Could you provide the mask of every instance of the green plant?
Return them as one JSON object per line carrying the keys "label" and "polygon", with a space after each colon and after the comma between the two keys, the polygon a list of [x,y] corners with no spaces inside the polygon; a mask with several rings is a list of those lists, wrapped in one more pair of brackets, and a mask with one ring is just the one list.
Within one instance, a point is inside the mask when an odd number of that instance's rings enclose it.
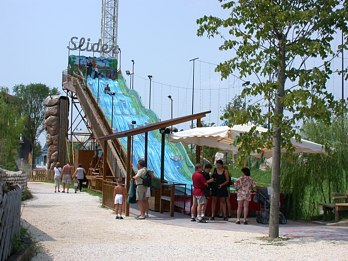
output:
{"label": "green plant", "polygon": [[28,247],[28,243],[31,243],[31,238],[27,228],[21,227],[20,230],[19,234],[15,236],[12,240],[12,244],[11,255],[15,255],[26,249]]}
{"label": "green plant", "polygon": [[28,200],[32,198],[33,198],[33,196],[31,192],[28,188],[26,188],[22,190],[22,198],[21,200],[23,201]]}
{"label": "green plant", "polygon": [[319,215],[319,211],[322,203],[331,203],[331,196],[332,192],[344,192],[348,190],[348,160],[347,156],[348,152],[348,142],[347,138],[348,124],[347,126],[348,119],[336,118],[331,125],[320,122],[311,121],[304,124],[303,131],[303,135],[309,139],[321,144],[325,144],[326,153],[318,155],[286,155],[282,161],[282,189],[291,193],[290,210],[291,218],[296,219],[304,219],[308,220]]}

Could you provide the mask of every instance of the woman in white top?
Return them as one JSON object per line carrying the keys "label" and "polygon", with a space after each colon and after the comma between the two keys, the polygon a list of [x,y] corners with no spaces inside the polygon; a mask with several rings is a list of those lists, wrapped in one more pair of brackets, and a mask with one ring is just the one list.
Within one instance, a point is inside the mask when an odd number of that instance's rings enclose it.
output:
{"label": "woman in white top", "polygon": [[55,188],[55,192],[54,190],[55,194],[57,192],[57,188],[58,188],[58,192],[60,192],[60,180],[62,169],[59,162],[57,162],[55,167],[54,168],[54,174]]}
{"label": "woman in white top", "polygon": [[73,175],[73,179],[75,177],[77,177],[79,184],[79,189],[81,193],[82,190],[82,183],[85,179],[85,169],[81,166],[83,165],[79,164]]}

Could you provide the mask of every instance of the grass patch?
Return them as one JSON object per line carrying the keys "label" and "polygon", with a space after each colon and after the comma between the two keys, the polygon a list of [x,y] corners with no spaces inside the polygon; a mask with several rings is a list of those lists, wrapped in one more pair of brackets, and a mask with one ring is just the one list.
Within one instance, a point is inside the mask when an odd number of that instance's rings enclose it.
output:
{"label": "grass patch", "polygon": [[265,242],[264,245],[268,245],[281,246],[285,246],[285,243],[291,239],[290,237],[283,237],[273,238],[275,239],[268,237],[260,237],[259,239],[264,242]]}
{"label": "grass patch", "polygon": [[[251,177],[254,179],[258,186],[266,187],[271,185],[271,170],[269,170],[263,171],[257,168],[252,168],[251,171]],[[239,168],[233,165],[230,165],[229,168],[230,175],[235,178],[239,178],[241,175],[241,168]]]}
{"label": "grass patch", "polygon": [[83,192],[84,191],[89,194],[93,196],[96,196],[100,198],[101,200],[102,196],[102,192],[97,191],[89,189],[90,188],[83,188]]}
{"label": "grass patch", "polygon": [[22,227],[21,226],[19,235],[13,238],[12,243],[12,247],[11,256],[14,255],[16,255],[23,251],[28,247],[29,247],[32,242],[28,229]]}
{"label": "grass patch", "polygon": [[31,192],[28,188],[26,188],[22,190],[22,198],[21,200],[23,201],[28,200],[33,198],[33,196]]}

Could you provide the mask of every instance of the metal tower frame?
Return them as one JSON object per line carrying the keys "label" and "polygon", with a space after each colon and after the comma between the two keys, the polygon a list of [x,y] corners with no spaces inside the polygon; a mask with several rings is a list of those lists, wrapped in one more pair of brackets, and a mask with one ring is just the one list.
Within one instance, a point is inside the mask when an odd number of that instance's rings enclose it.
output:
{"label": "metal tower frame", "polygon": [[106,44],[110,46],[112,46],[111,45],[116,47],[113,52],[109,53],[102,53],[102,56],[109,57],[117,57],[118,51],[117,39],[118,35],[118,12],[119,0],[102,0],[102,6],[101,29],[101,38],[102,44]]}

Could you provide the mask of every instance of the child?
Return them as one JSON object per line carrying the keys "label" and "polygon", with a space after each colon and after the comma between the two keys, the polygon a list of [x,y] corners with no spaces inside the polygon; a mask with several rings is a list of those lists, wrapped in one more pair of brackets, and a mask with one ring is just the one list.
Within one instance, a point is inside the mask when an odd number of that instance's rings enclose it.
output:
{"label": "child", "polygon": [[122,209],[125,192],[125,188],[122,185],[122,181],[118,179],[117,184],[114,189],[114,200],[116,216],[116,219],[123,219],[122,214]]}
{"label": "child", "polygon": [[74,177],[74,189],[76,194],[78,189],[79,185],[79,182],[77,178],[78,177]]}

